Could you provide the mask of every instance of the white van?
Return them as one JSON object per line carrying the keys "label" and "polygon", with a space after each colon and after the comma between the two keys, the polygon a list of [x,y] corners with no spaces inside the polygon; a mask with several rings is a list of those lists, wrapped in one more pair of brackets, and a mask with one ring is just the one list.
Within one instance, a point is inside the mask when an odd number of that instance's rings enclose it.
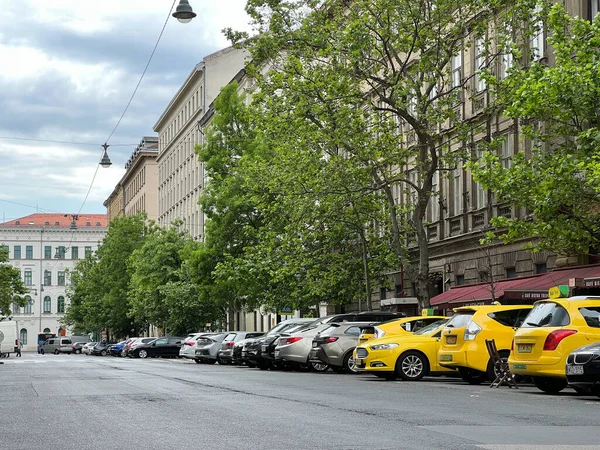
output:
{"label": "white van", "polygon": [[19,339],[18,332],[18,326],[16,321],[4,319],[5,320],[0,321],[0,355],[3,356],[12,353],[16,352],[19,344],[18,339]]}

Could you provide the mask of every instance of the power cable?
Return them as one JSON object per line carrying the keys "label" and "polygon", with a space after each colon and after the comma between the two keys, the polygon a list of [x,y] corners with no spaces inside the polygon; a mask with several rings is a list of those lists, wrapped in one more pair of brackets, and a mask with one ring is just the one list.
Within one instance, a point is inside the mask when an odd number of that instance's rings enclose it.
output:
{"label": "power cable", "polygon": [[[0,136],[0,140],[14,140],[27,141],[49,143],[53,143],[73,145],[98,146],[102,144],[96,143],[87,143],[68,141],[49,140],[41,139],[29,138],[6,136]],[[111,144],[111,146],[134,146],[138,144]]]}

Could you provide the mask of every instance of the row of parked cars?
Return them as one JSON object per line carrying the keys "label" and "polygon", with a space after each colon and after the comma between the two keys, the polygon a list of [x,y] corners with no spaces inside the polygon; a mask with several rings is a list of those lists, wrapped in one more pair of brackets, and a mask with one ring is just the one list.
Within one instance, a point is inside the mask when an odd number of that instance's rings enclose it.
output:
{"label": "row of parked cars", "polygon": [[240,331],[191,333],[187,337],[133,338],[116,344],[90,343],[83,346],[82,353],[137,357],[179,357],[192,359],[199,364],[240,364],[261,369],[291,368],[321,372],[331,370],[341,373],[369,373],[382,378],[418,381],[425,376],[446,375],[460,376],[466,383],[475,384],[494,380],[498,374],[486,347],[486,340],[493,339],[500,355],[507,362],[512,373],[532,380],[539,389],[547,393],[557,393],[570,385],[579,393],[592,393],[600,396],[600,297],[574,297],[543,300],[531,305],[501,305],[469,306],[456,308],[452,316],[405,316],[397,313],[379,312],[334,315],[317,319],[303,318],[285,320],[266,333]]}

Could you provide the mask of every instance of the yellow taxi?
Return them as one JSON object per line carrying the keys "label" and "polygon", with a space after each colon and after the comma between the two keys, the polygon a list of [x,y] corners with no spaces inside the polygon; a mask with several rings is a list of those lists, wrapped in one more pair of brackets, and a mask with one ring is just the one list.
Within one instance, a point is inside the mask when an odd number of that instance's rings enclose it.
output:
{"label": "yellow taxi", "polygon": [[371,340],[367,343],[356,348],[357,357],[356,362],[357,366],[372,374],[383,378],[394,379],[398,376],[407,381],[416,381],[427,375],[438,374],[452,371],[438,365],[436,356],[440,345],[441,331],[448,319],[442,318],[418,330],[412,334],[397,334]]}
{"label": "yellow taxi", "polygon": [[471,384],[479,384],[486,380],[494,380],[496,376],[494,366],[490,359],[485,342],[486,339],[494,339],[499,353],[503,357],[508,357],[515,332],[530,311],[533,305],[502,305],[496,302],[491,305],[461,307],[454,309],[455,313],[450,319],[442,332],[441,344],[437,360],[441,366],[451,369],[457,369],[462,379]]}
{"label": "yellow taxi", "polygon": [[[600,297],[572,297],[538,301],[515,334],[513,348],[508,361],[511,372],[520,375],[531,376],[537,388],[547,393],[558,393],[567,386],[566,360],[570,353],[580,347],[596,342],[600,342]],[[569,375],[576,375],[579,369],[583,374],[583,367],[573,365],[568,367]]]}
{"label": "yellow taxi", "polygon": [[[443,316],[422,316],[417,316],[405,317],[384,322],[376,326],[371,326],[361,327],[361,333],[357,343],[357,347],[367,343],[372,339],[377,338],[381,338],[385,336],[398,335],[409,335],[430,324],[446,318]],[[356,359],[356,349],[354,352],[354,359]]]}

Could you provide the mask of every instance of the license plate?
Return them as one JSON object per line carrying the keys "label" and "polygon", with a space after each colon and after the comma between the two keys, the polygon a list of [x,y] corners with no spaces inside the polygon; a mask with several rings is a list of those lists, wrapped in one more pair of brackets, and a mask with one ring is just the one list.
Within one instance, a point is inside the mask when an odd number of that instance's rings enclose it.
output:
{"label": "license plate", "polygon": [[519,353],[531,353],[533,344],[518,344],[517,348]]}
{"label": "license plate", "polygon": [[567,366],[566,369],[566,374],[569,375],[582,375],[584,374],[584,370],[583,366]]}
{"label": "license plate", "polygon": [[439,360],[442,361],[452,361],[452,355],[448,354],[441,354]]}
{"label": "license plate", "polygon": [[456,344],[457,340],[457,337],[455,336],[447,336],[446,339],[446,343],[449,344]]}

